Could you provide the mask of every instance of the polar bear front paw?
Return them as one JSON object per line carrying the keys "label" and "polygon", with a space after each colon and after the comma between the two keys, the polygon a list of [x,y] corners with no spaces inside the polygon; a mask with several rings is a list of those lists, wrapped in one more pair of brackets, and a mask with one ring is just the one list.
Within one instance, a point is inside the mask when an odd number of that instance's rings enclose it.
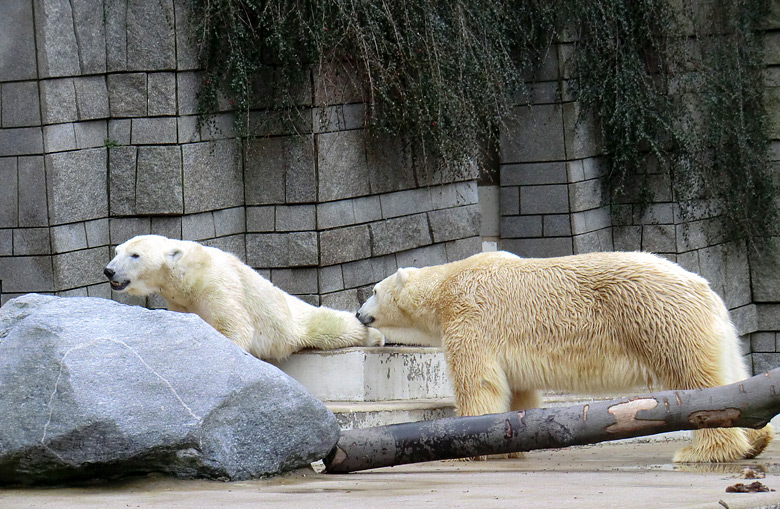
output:
{"label": "polar bear front paw", "polygon": [[367,333],[364,342],[364,346],[383,346],[385,343],[385,338],[383,334],[378,330],[374,328],[370,327],[366,327]]}

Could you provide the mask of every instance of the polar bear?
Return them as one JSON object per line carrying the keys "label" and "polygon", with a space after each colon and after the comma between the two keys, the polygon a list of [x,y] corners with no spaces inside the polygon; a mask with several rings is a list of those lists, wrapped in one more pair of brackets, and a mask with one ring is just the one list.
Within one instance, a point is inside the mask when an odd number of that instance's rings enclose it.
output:
{"label": "polar bear", "polygon": [[[403,268],[379,283],[357,314],[361,321],[382,331],[390,343],[425,338],[442,343],[459,415],[477,415],[538,407],[540,390],[598,393],[636,389],[689,389],[724,385],[748,378],[735,331],[723,302],[702,278],[665,259],[649,253],[604,252],[545,259],[524,259],[506,252],[481,253],[457,262],[423,268]],[[695,430],[693,443],[675,453],[674,462],[725,462],[757,456],[774,437],[771,425],[759,430],[737,428]]]}
{"label": "polar bear", "polygon": [[158,294],[165,298],[169,310],[195,313],[220,332],[253,355],[264,360],[280,360],[304,348],[329,349],[352,346],[371,346],[383,344],[383,336],[376,329],[364,326],[352,313],[321,307],[314,307],[276,287],[232,254],[194,242],[177,240],[155,235],[140,235],[116,247],[116,255],[104,270],[113,290],[139,296]]}

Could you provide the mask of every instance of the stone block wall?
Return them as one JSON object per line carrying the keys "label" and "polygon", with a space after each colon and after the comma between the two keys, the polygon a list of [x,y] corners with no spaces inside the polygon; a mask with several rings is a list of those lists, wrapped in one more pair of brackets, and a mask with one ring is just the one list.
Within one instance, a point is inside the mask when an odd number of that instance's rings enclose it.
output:
{"label": "stone block wall", "polygon": [[57,0],[9,0],[0,19],[0,273],[2,302],[26,292],[98,296],[154,307],[165,305],[160,298],[142,299],[113,294],[101,274],[114,246],[135,235],[152,233],[202,242],[234,253],[277,285],[312,302],[355,310],[366,288],[403,265],[439,263],[479,252],[479,215],[474,171],[447,182],[418,160],[401,139],[369,140],[363,128],[361,99],[345,73],[315,75],[299,95],[300,113],[292,127],[265,109],[273,105],[261,79],[249,125],[253,136],[242,145],[236,143],[228,100],[207,128],[198,129],[197,100],[200,78],[185,0],[89,0],[68,3]]}

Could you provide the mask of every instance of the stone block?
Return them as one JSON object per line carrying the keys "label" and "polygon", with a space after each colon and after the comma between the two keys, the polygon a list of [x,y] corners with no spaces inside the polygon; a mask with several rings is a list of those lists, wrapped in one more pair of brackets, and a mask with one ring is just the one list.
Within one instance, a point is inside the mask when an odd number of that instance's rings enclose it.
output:
{"label": "stone block", "polygon": [[108,282],[102,284],[87,286],[87,293],[88,297],[99,298],[110,300],[112,291]]}
{"label": "stone block", "polygon": [[5,158],[0,158],[0,227],[7,228],[13,228],[19,226],[18,178],[19,179],[17,163],[17,158],[13,157],[7,157]]}
{"label": "stone block", "polygon": [[611,219],[609,206],[596,209],[592,209],[587,211],[571,213],[571,221],[572,231],[574,235],[600,230],[611,226]]}
{"label": "stone block", "polygon": [[26,128],[18,128],[0,129],[0,157],[26,155],[38,155],[43,153],[43,136],[41,127],[28,127]]}
{"label": "stone block", "polygon": [[174,19],[174,8],[172,0],[141,0],[128,3],[126,23],[127,29],[127,64],[128,70],[174,70],[176,67]]}
{"label": "stone block", "polygon": [[73,83],[79,120],[91,120],[108,118],[110,115],[108,90],[105,76],[81,76],[83,77],[74,78]]}
{"label": "stone block", "polygon": [[274,233],[262,234],[247,234],[246,238],[247,252],[247,262],[250,266],[258,268],[286,268],[300,266],[313,266],[318,264],[318,246],[317,237],[314,232],[294,232],[283,234]]}
{"label": "stone block", "polygon": [[53,0],[44,0],[36,2],[35,15],[35,42],[37,49],[37,60],[39,73],[41,78],[71,76],[79,75],[81,71],[78,51],[79,45],[75,28],[72,3]]}
{"label": "stone block", "polygon": [[585,233],[580,235],[576,235],[572,237],[573,253],[578,254],[595,252],[614,251],[611,229],[603,229],[597,231]]}
{"label": "stone block", "polygon": [[721,226],[719,219],[706,219],[698,221],[692,221],[685,223],[676,225],[676,234],[677,252],[684,252],[702,248],[721,243],[724,241],[724,231]]}
{"label": "stone block", "polygon": [[344,287],[349,288],[354,288],[373,284],[384,279],[394,273],[397,269],[396,258],[394,254],[381,257],[364,259],[348,263],[342,264],[343,282]]}
{"label": "stone block", "polygon": [[151,223],[150,218],[113,218],[109,220],[109,232],[111,245],[118,245],[138,235],[151,234]]}
{"label": "stone block", "polygon": [[482,252],[482,236],[477,236],[445,243],[446,258],[448,262],[464,259],[475,254]]}
{"label": "stone block", "polygon": [[358,130],[321,134],[317,135],[318,145],[318,177],[319,201],[326,202],[369,194],[369,173],[367,165],[365,146],[365,132]]}
{"label": "stone block", "polygon": [[384,194],[380,195],[380,200],[382,215],[383,218],[389,218],[429,211],[433,209],[430,191],[428,187]]}
{"label": "stone block", "polygon": [[18,157],[19,201],[19,227],[47,226],[49,221],[47,209],[46,179],[45,175],[44,156]]}
{"label": "stone block", "polygon": [[534,215],[532,216],[502,216],[500,219],[500,238],[518,238],[541,237],[543,234],[543,216]]}
{"label": "stone block", "polygon": [[190,16],[191,12],[191,5],[188,0],[174,0],[175,19],[176,29],[176,48],[177,70],[191,70],[200,68],[200,64],[198,58],[198,51],[196,42],[195,24]]}
{"label": "stone block", "polygon": [[2,290],[4,294],[11,293],[53,292],[55,288],[51,256],[35,256],[23,257],[0,257],[0,274],[2,274]]}
{"label": "stone block", "polygon": [[657,253],[676,253],[676,248],[675,225],[643,225],[642,250]]}
{"label": "stone block", "polygon": [[45,162],[47,176],[49,216],[52,225],[94,219],[108,216],[107,183],[107,149],[90,149],[46,155]]}
{"label": "stone block", "polygon": [[331,266],[321,267],[318,274],[319,290],[320,293],[328,293],[344,289],[344,285],[342,269],[342,265],[333,265]]}
{"label": "stone block", "polygon": [[355,217],[355,223],[364,223],[374,221],[381,219],[381,204],[379,196],[368,196],[366,197],[357,198],[353,200],[353,205]]}
{"label": "stone block", "polygon": [[780,353],[755,353],[751,355],[753,363],[753,370],[754,374],[764,373],[780,366]]}
{"label": "stone block", "polygon": [[750,269],[748,259],[748,253],[744,244],[732,242],[725,245],[725,302],[728,308],[733,308],[749,304],[752,300],[752,296],[750,282]]}
{"label": "stone block", "polygon": [[107,2],[104,7],[106,47],[106,54],[107,72],[123,71],[127,70],[127,5],[123,2]]}
{"label": "stone block", "polygon": [[34,81],[26,81],[22,82],[4,83],[0,88],[0,99],[2,111],[0,113],[3,128],[36,126],[41,124],[41,116],[40,111],[38,82]]}
{"label": "stone block", "polygon": [[757,332],[750,335],[750,340],[751,352],[755,353],[758,352],[776,352],[776,332]]}
{"label": "stone block", "polygon": [[56,295],[62,297],[88,297],[88,292],[87,287],[78,288],[69,290],[61,291],[56,292]]}
{"label": "stone block", "polygon": [[500,187],[496,185],[479,186],[479,204],[481,219],[481,228],[480,232],[483,237],[498,237],[500,234],[500,208],[499,195]]}
{"label": "stone block", "polygon": [[641,250],[642,244],[642,226],[617,226],[613,228],[613,243],[615,251],[637,251]]}
{"label": "stone block", "polygon": [[182,146],[184,171],[184,205],[185,213],[192,213],[241,206],[244,202],[244,183],[241,163],[235,140],[219,141],[190,144]]}
{"label": "stone block", "polygon": [[334,309],[356,312],[360,307],[360,302],[358,298],[358,292],[356,288],[347,290],[321,295],[320,301],[322,306],[328,307]]}
{"label": "stone block", "polygon": [[584,170],[583,164],[583,160],[580,159],[576,160],[566,161],[565,164],[567,175],[567,181],[570,183],[586,180]]}
{"label": "stone block", "polygon": [[293,268],[289,269],[271,269],[271,282],[286,292],[294,295],[307,294],[314,294],[318,293],[318,272],[317,268]]}
{"label": "stone block", "polygon": [[105,279],[103,272],[104,267],[111,260],[108,247],[95,248],[54,255],[52,258],[54,270],[55,290],[60,291],[95,284],[103,283]]}
{"label": "stone block", "polygon": [[54,253],[61,253],[85,249],[88,247],[85,223],[80,222],[57,226],[51,228],[51,245]]}
{"label": "stone block", "polygon": [[562,112],[565,136],[566,159],[572,159],[587,158],[602,155],[603,151],[600,128],[597,121],[592,113],[583,109],[579,101],[562,104]]}
{"label": "stone block", "polygon": [[368,225],[361,225],[357,226],[347,227],[329,230],[319,233],[320,261],[322,265],[330,265],[352,261],[370,257],[371,255],[371,239]]}
{"label": "stone block", "polygon": [[51,242],[48,228],[21,228],[13,230],[13,256],[47,255],[51,253]]}
{"label": "stone block", "polygon": [[286,198],[287,203],[294,203],[313,202],[317,200],[317,183],[315,167],[315,158],[314,137],[310,135],[289,137],[285,138],[285,176]]}
{"label": "stone block", "polygon": [[500,249],[514,253],[522,257],[550,257],[565,256],[573,254],[573,250],[572,239],[567,237],[558,237],[556,238],[513,239],[501,239],[499,243]]}
{"label": "stone block", "polygon": [[107,84],[111,116],[114,117],[141,117],[147,115],[147,77],[146,73],[129,73],[125,74],[109,74],[107,78]]}
{"label": "stone block", "polygon": [[94,247],[98,247],[110,244],[109,229],[109,219],[100,219],[86,222],[85,225],[87,247],[93,248]]}
{"label": "stone block", "polygon": [[175,118],[167,117],[150,117],[148,118],[136,118],[132,119],[131,136],[131,143],[139,145],[150,144],[176,144],[178,139],[177,122]]}
{"label": "stone block", "polygon": [[245,237],[242,233],[238,235],[233,235],[205,240],[201,243],[207,246],[214,247],[223,251],[234,254],[237,257],[244,263],[246,259],[246,248]]}
{"label": "stone block", "polygon": [[138,148],[137,157],[135,193],[136,213],[144,215],[182,214],[184,210],[182,180],[181,153],[178,146],[143,146]]}
{"label": "stone block", "polygon": [[176,74],[172,72],[148,73],[148,103],[147,108],[149,116],[168,116],[176,114]]}
{"label": "stone block", "polygon": [[359,72],[353,63],[345,61],[334,65],[317,67],[313,76],[314,88],[314,104],[334,104],[355,103],[363,101],[362,86],[359,76]]}
{"label": "stone block", "polygon": [[245,158],[245,173],[246,199],[247,205],[259,205],[285,202],[285,186],[284,177],[285,143],[284,138],[278,137],[252,138],[246,141]]}
{"label": "stone block", "polygon": [[440,209],[464,205],[480,203],[478,186],[476,181],[470,180],[471,181],[461,182],[430,187],[430,191],[433,209]]}
{"label": "stone block", "polygon": [[316,205],[280,205],[276,207],[276,231],[282,232],[293,231],[310,231],[316,229]]}
{"label": "stone block", "polygon": [[239,234],[245,233],[246,227],[245,213],[243,207],[236,207],[234,208],[219,210],[213,213],[215,228],[215,233],[217,237]]}
{"label": "stone block", "polygon": [[54,79],[44,80],[39,82],[41,105],[42,120],[44,124],[74,122],[78,120],[78,104],[76,98],[76,91],[73,78],[65,78],[63,79]]}
{"label": "stone block", "polygon": [[543,185],[546,184],[566,184],[568,181],[567,174],[566,163],[559,161],[545,163],[509,164],[502,165],[500,171],[501,174],[500,179],[501,185],[507,186]]}
{"label": "stone block", "polygon": [[754,302],[776,302],[780,301],[780,237],[771,237],[766,239],[761,243],[757,245],[757,249],[751,253],[750,260],[750,272],[752,284],[752,293]]}
{"label": "stone block", "polygon": [[199,241],[212,238],[216,236],[213,214],[209,212],[182,216],[182,239]]}
{"label": "stone block", "polygon": [[352,130],[363,127],[366,114],[365,109],[365,105],[360,103],[354,103],[352,104],[341,104],[332,106],[318,107],[313,112],[313,127],[315,133]]}
{"label": "stone block", "polygon": [[108,123],[108,141],[114,146],[118,146],[129,145],[131,140],[131,133],[132,119],[110,119]]}
{"label": "stone block", "polygon": [[686,270],[697,274],[701,274],[701,269],[699,264],[699,260],[698,251],[691,251],[686,253],[681,253],[677,255],[677,263]]}
{"label": "stone block", "polygon": [[499,208],[501,216],[511,216],[520,214],[520,188],[512,186],[510,187],[501,186],[499,192]]}
{"label": "stone block", "polygon": [[405,251],[396,254],[396,258],[398,267],[423,267],[443,264],[447,262],[446,249],[445,244],[435,244]]}
{"label": "stone block", "polygon": [[73,124],[74,131],[76,142],[76,147],[79,149],[106,147],[107,129],[107,120],[96,120],[92,121],[81,122]]}
{"label": "stone block", "polygon": [[366,144],[366,159],[371,193],[376,194],[413,188],[416,186],[414,166],[407,141],[400,137],[383,136],[383,138],[369,137]]}
{"label": "stone block", "polygon": [[136,204],[137,148],[133,146],[109,147],[109,164],[110,210],[111,216],[119,216],[134,215],[136,211]]}
{"label": "stone block", "polygon": [[13,50],[0,51],[0,82],[35,79],[37,75],[36,48],[35,43],[35,31],[32,2],[28,0],[5,0],[3,4],[3,14],[0,18],[0,48],[8,48]]}
{"label": "stone block", "polygon": [[583,211],[604,206],[609,204],[609,199],[607,189],[607,182],[602,179],[592,179],[570,184],[569,185],[569,199],[572,212]]}
{"label": "stone block", "polygon": [[548,237],[552,237],[567,236],[571,235],[571,217],[567,214],[562,214],[558,215],[547,215],[543,216],[543,236]]}
{"label": "stone block", "polygon": [[520,214],[548,214],[565,213],[569,212],[569,199],[568,186],[564,185],[544,185],[540,186],[525,186],[520,188]]}
{"label": "stone block", "polygon": [[531,107],[524,106],[515,108],[512,114],[506,121],[501,133],[501,161],[507,163],[537,162],[546,161],[558,161],[566,159],[562,110],[560,105],[539,105]]}
{"label": "stone block", "polygon": [[201,79],[201,73],[197,72],[181,72],[176,73],[177,87],[177,93],[178,115],[198,115],[198,94],[200,89]]}
{"label": "stone block", "polygon": [[74,24],[76,36],[78,43],[78,51],[81,70],[81,74],[94,74],[106,72],[106,42],[104,12],[104,0],[72,0]]}
{"label": "stone block", "polygon": [[194,116],[181,116],[177,117],[177,134],[179,143],[192,143],[200,141],[203,141],[200,135],[200,131],[198,125],[198,117],[193,115]]}
{"label": "stone block", "polygon": [[246,212],[246,216],[247,232],[273,232],[275,229],[275,206],[262,206],[260,207],[247,207]]}
{"label": "stone block", "polygon": [[355,224],[355,216],[353,204],[353,199],[317,204],[317,229],[326,229]]}
{"label": "stone block", "polygon": [[59,124],[47,125],[43,127],[43,137],[44,149],[46,153],[52,153],[73,150],[77,148],[76,137],[74,129],[74,123],[65,123]]}
{"label": "stone block", "polygon": [[673,203],[654,203],[648,205],[645,207],[636,207],[633,212],[633,223],[646,225],[651,224],[674,224],[674,213],[675,207]]}
{"label": "stone block", "polygon": [[182,218],[177,216],[175,217],[151,217],[151,233],[164,236],[169,238],[180,239],[182,238]]}
{"label": "stone block", "polygon": [[426,213],[390,219],[370,224],[371,232],[371,253],[376,256],[403,251],[430,244],[432,240]]}
{"label": "stone block", "polygon": [[[13,256],[13,229],[0,229],[0,257]],[[2,289],[0,284],[0,296],[2,293]],[[0,278],[0,283],[2,280]]]}
{"label": "stone block", "polygon": [[465,206],[428,212],[428,219],[430,226],[434,243],[443,242],[479,235],[480,231],[480,210],[479,205],[469,205]]}

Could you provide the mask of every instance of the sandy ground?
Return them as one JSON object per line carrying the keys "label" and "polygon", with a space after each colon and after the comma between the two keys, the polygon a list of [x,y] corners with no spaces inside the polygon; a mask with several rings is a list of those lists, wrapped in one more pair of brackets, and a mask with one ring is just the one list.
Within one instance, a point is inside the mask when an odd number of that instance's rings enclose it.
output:
{"label": "sandy ground", "polygon": [[[395,467],[342,475],[317,474],[314,470],[304,469],[272,479],[231,483],[179,480],[153,475],[126,481],[57,488],[8,488],[0,490],[0,508],[126,508],[164,507],[168,508],[329,507],[340,509],[374,507],[385,509],[400,507],[493,508],[622,507],[645,508],[711,508],[780,507],[780,443],[774,442],[759,459],[730,464],[674,467],[670,461],[673,451],[685,444],[679,441],[643,443],[616,443],[528,453],[524,459],[481,462],[445,461]],[[726,492],[727,487],[739,482],[747,484],[755,480],[742,478],[744,468],[751,468],[766,477],[757,480],[778,492],[747,494]]]}

